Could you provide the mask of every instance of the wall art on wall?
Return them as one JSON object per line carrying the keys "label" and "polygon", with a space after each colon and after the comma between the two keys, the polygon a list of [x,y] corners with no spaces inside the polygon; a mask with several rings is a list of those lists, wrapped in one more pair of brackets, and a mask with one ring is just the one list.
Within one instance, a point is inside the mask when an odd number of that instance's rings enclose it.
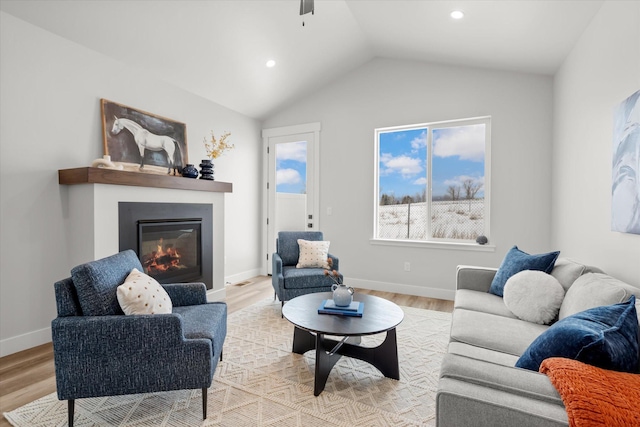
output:
{"label": "wall art on wall", "polygon": [[613,132],[612,185],[612,230],[625,233],[640,234],[640,89],[617,106],[614,113]]}
{"label": "wall art on wall", "polygon": [[113,162],[117,162],[123,165],[125,170],[179,175],[188,160],[187,155],[186,124],[182,123],[123,105],[101,98],[104,155],[110,155]]}

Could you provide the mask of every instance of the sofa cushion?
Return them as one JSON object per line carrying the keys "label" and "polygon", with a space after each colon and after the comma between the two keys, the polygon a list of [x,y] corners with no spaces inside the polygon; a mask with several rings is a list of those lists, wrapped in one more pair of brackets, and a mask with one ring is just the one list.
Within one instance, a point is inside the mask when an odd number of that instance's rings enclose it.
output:
{"label": "sofa cushion", "polygon": [[636,372],[638,363],[638,322],[635,305],[635,297],[631,296],[627,302],[606,306],[592,308],[565,318],[552,325],[547,331],[539,336],[527,349],[516,363],[516,367],[538,371],[542,361],[550,357],[563,357],[578,360],[605,369],[627,372]]}
{"label": "sofa cushion", "polygon": [[283,267],[284,285],[285,289],[300,289],[326,287],[327,291],[331,290],[331,287],[334,282],[331,277],[324,275],[324,269],[320,268],[309,268],[299,269],[294,266]]}
{"label": "sofa cushion", "polygon": [[566,294],[559,312],[559,320],[577,313],[591,308],[619,303],[627,301],[632,294],[640,298],[640,288],[636,288],[610,276],[599,273],[588,273],[579,277],[569,289]]}
{"label": "sofa cushion", "polygon": [[489,292],[499,296],[503,296],[503,290],[507,280],[513,275],[524,270],[532,270],[543,271],[546,273],[550,273],[559,254],[559,251],[535,255],[531,255],[519,250],[516,245],[508,251],[492,281]]}
{"label": "sofa cushion", "polygon": [[451,332],[451,341],[456,341],[479,347],[506,353],[519,357],[535,339],[546,330],[548,326],[535,324],[517,319],[504,317],[480,312],[462,309],[456,309],[453,314]]}
{"label": "sofa cushion", "polygon": [[125,282],[117,288],[117,299],[122,309],[126,315],[149,314],[162,314],[171,313],[172,307],[172,302],[169,296],[162,286],[153,278],[145,274],[134,268],[125,280]]}
{"label": "sofa cushion", "polygon": [[299,258],[296,267],[299,268],[316,268],[318,267],[327,269],[329,268],[328,259],[328,254],[330,243],[329,241],[310,241],[302,239],[297,240],[299,247]]}
{"label": "sofa cushion", "polygon": [[493,294],[466,289],[461,289],[455,292],[454,308],[458,310],[458,308],[487,313],[512,318],[518,318],[505,305],[503,298]]}
{"label": "sofa cushion", "polygon": [[74,267],[71,271],[71,277],[76,288],[78,298],[83,314],[87,316],[120,315],[124,314],[118,302],[116,294],[118,286],[123,283],[133,268],[142,270],[142,266],[135,252],[130,249],[111,256]]}
{"label": "sofa cushion", "polygon": [[550,324],[556,317],[563,300],[565,292],[562,286],[557,279],[550,275],[540,271],[526,270],[515,274],[507,280],[504,289],[504,303],[508,309],[514,313],[520,319],[531,322],[541,324]]}
{"label": "sofa cushion", "polygon": [[553,269],[550,274],[558,280],[566,292],[575,281],[579,277],[587,271],[587,266],[567,258],[558,258],[555,263]]}
{"label": "sofa cushion", "polygon": [[460,342],[450,342],[448,348],[448,353],[466,357],[469,358],[483,361],[498,365],[507,366],[513,368],[518,359],[518,356],[475,346]]}

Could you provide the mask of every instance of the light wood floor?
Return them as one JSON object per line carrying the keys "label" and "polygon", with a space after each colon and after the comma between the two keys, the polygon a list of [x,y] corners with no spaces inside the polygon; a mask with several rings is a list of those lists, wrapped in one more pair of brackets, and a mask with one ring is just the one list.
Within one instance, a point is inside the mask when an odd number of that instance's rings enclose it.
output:
{"label": "light wood floor", "polygon": [[[0,359],[0,412],[7,412],[55,391],[55,381],[52,344],[50,343],[4,357]],[[273,297],[273,289],[271,285],[271,278],[266,276],[260,276],[240,283],[226,287],[226,300],[230,314],[266,298]],[[449,301],[385,292],[357,289],[358,292],[379,296],[392,301],[399,305],[446,312],[451,312],[453,308],[453,302]],[[0,427],[11,427],[3,416],[0,420]]]}

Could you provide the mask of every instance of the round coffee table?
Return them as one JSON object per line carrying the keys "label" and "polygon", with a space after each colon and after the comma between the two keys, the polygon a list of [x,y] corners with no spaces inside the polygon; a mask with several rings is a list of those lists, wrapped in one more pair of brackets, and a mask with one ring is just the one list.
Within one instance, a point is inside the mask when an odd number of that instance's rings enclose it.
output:
{"label": "round coffee table", "polygon": [[[386,377],[399,380],[399,369],[397,347],[396,326],[402,322],[404,314],[401,308],[392,302],[375,296],[354,293],[354,301],[364,302],[363,317],[355,317],[327,314],[318,314],[318,309],[323,300],[332,299],[332,292],[309,294],[297,297],[285,303],[282,312],[284,317],[294,325],[293,352],[301,355],[310,350],[316,350],[314,395],[317,396],[323,391],[330,372],[341,356],[353,357],[367,362],[373,365]],[[363,347],[358,345],[362,336],[376,334],[386,332],[386,339],[378,347]],[[345,337],[339,341],[327,338],[324,335]]]}

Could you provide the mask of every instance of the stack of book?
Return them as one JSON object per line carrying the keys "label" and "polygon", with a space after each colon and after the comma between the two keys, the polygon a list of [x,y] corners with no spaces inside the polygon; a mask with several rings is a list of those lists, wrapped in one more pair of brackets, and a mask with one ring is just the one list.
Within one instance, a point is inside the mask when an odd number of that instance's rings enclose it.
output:
{"label": "stack of book", "polygon": [[329,314],[347,316],[358,317],[362,317],[364,307],[364,303],[362,302],[353,301],[349,306],[337,306],[332,299],[327,300],[323,300],[318,309],[318,314]]}

